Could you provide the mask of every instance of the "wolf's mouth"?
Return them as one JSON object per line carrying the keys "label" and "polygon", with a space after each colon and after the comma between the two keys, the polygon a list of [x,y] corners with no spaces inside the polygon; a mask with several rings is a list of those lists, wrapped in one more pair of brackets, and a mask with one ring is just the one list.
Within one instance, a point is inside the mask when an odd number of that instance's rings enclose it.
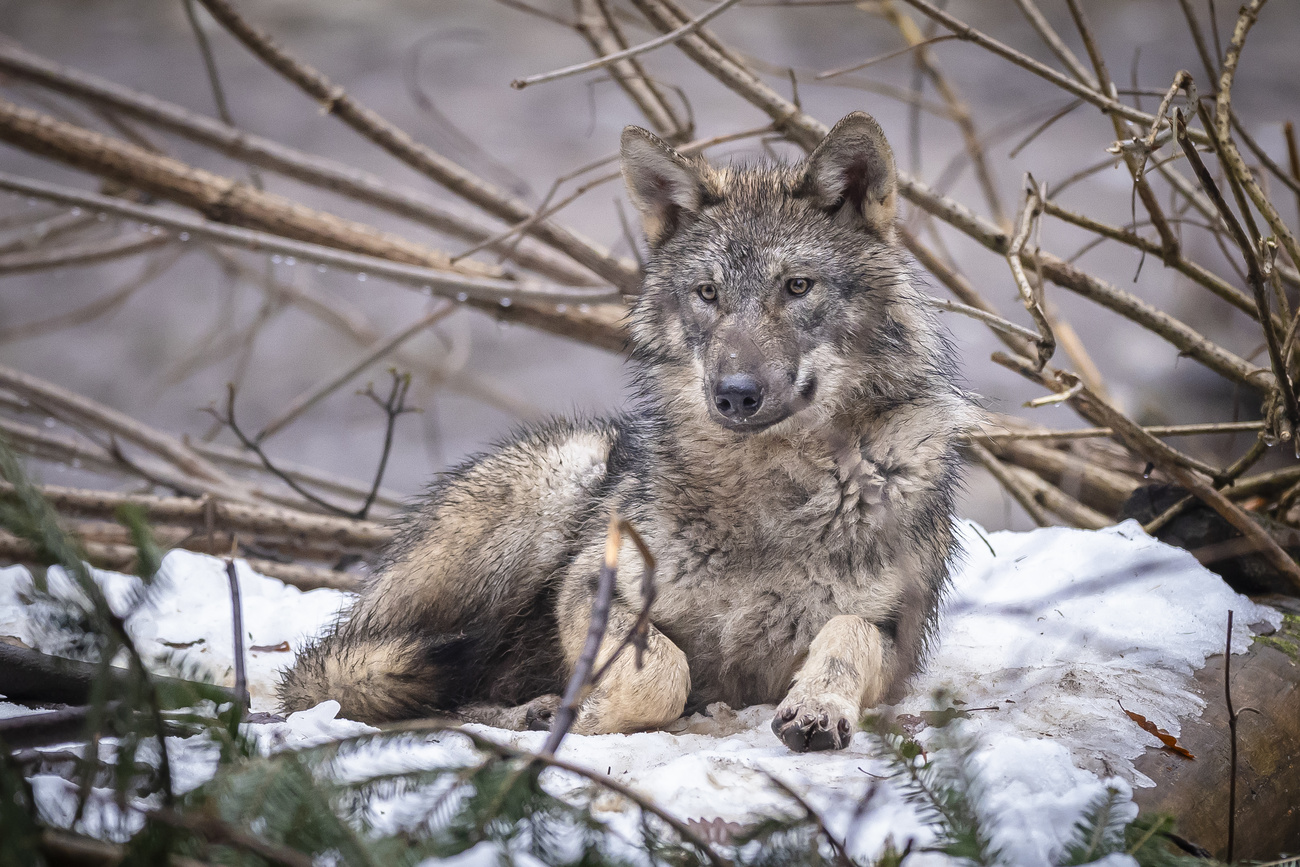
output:
{"label": "wolf's mouth", "polygon": [[721,418],[715,415],[714,420],[722,427],[733,432],[745,434],[752,434],[760,432],[774,426],[787,419],[795,413],[787,412],[778,417],[758,421],[754,420],[737,421]]}

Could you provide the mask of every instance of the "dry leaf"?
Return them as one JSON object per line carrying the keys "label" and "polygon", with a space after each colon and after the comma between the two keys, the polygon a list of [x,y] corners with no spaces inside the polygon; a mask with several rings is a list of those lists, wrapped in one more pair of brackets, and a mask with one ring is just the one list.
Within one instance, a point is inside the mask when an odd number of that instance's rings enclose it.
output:
{"label": "dry leaf", "polygon": [[201,644],[205,643],[205,639],[200,638],[189,642],[172,642],[161,640],[160,643],[170,648],[177,649],[186,649]]}
{"label": "dry leaf", "polygon": [[1178,744],[1177,739],[1167,732],[1161,729],[1142,715],[1125,709],[1121,702],[1120,707],[1126,714],[1144,730],[1156,737],[1163,743],[1162,750],[1190,759],[1195,759],[1194,755],[1185,748]]}
{"label": "dry leaf", "polygon": [[287,640],[275,645],[252,645],[249,649],[255,652],[289,652],[291,648]]}

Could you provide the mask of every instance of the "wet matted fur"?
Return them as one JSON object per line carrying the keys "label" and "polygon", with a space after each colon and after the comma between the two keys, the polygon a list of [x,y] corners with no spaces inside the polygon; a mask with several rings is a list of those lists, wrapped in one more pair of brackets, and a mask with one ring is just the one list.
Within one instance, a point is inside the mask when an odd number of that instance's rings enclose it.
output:
{"label": "wet matted fur", "polygon": [[[631,313],[635,399],[633,411],[608,420],[558,421],[530,429],[448,475],[410,515],[372,582],[333,630],[305,649],[280,683],[286,711],[337,698],[349,718],[378,722],[450,711],[487,722],[520,727],[544,721],[582,647],[612,507],[632,522],[657,558],[659,591],[643,668],[626,653],[585,701],[574,730],[583,733],[630,731],[669,723],[691,705],[780,703],[772,727],[795,750],[844,747],[864,708],[898,697],[923,657],[955,548],[951,514],[959,477],[958,442],[974,417],[954,369],[954,351],[924,301],[912,264],[894,238],[896,183],[892,153],[874,119],[856,112],[843,119],[807,160],[795,166],[712,167],[631,126],[623,133],[623,172],[650,244],[644,285]],[[624,546],[605,653],[635,620],[641,563],[633,546]]]}

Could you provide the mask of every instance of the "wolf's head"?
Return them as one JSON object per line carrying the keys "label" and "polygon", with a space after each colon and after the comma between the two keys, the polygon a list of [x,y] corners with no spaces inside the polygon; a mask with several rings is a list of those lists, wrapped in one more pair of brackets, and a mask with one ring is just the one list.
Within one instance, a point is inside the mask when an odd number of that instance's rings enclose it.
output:
{"label": "wolf's head", "polygon": [[851,401],[859,401],[879,386],[915,377],[917,359],[932,351],[927,326],[909,279],[906,259],[895,242],[896,177],[892,152],[877,122],[857,111],[841,120],[801,165],[715,169],[699,158],[685,157],[645,130],[629,126],[622,135],[622,169],[632,200],[640,212],[651,252],[642,293],[631,314],[634,343],[657,395],[674,412],[706,416],[729,430],[752,434],[793,418],[829,418]]}

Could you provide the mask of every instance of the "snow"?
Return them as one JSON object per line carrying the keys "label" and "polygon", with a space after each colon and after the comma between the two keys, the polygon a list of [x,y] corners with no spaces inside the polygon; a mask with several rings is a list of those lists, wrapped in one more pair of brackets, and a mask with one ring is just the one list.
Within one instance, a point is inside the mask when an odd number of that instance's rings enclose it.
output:
{"label": "snow", "polygon": [[[1160,744],[1123,713],[1131,709],[1173,734],[1204,707],[1190,676],[1224,646],[1227,611],[1235,610],[1234,653],[1247,650],[1253,625],[1280,626],[1280,615],[1237,594],[1185,552],[1146,537],[1135,521],[1096,532],[1059,528],[986,534],[970,523],[959,523],[966,554],[957,566],[929,667],[896,711],[937,763],[966,753],[979,790],[982,818],[1009,865],[1047,865],[1058,855],[1088,802],[1114,787],[1132,815],[1131,787],[1152,785],[1132,764],[1146,749]],[[566,738],[559,757],[628,783],[683,820],[745,822],[793,808],[772,777],[801,793],[860,856],[875,855],[889,838],[900,847],[911,837],[922,846],[933,834],[885,776],[888,767],[862,732],[841,752],[797,755],[786,750],[769,730],[772,707],[739,709],[715,706],[664,732]],[[227,684],[233,682],[231,608],[223,562],[201,555],[176,550],[168,555],[150,606],[127,621],[143,654]],[[274,680],[304,639],[322,630],[348,601],[347,594],[329,590],[303,592],[253,572],[238,563],[245,633],[253,711],[274,711]],[[338,760],[342,776],[472,763],[475,755],[463,737],[448,733],[396,747],[365,747]],[[302,748],[369,731],[362,723],[337,719],[338,703],[328,702],[282,721],[248,726],[265,751]],[[48,652],[61,651],[57,637],[42,630],[22,599],[31,580],[23,568],[0,569],[0,631]],[[553,795],[591,802],[596,813],[635,840],[635,811],[625,799],[607,792],[598,794],[582,779],[551,769],[542,778]],[[215,749],[201,738],[170,739],[168,748],[182,791],[202,783],[215,769]],[[381,831],[417,823],[432,795],[416,791],[370,803],[370,818]],[[66,814],[70,789],[46,774],[32,781],[43,810],[52,818]],[[96,574],[115,605],[127,605],[137,579],[102,571]],[[481,734],[530,751],[540,749],[545,734],[476,728]],[[922,713],[955,706],[965,715],[942,729],[924,725]],[[130,831],[132,818],[103,814],[95,826],[119,835]],[[495,863],[495,854],[482,845],[455,859],[461,865]],[[927,855],[908,864],[948,863],[942,856]],[[1133,864],[1128,856],[1110,857],[1105,867]],[[24,711],[0,701],[0,717]]]}

